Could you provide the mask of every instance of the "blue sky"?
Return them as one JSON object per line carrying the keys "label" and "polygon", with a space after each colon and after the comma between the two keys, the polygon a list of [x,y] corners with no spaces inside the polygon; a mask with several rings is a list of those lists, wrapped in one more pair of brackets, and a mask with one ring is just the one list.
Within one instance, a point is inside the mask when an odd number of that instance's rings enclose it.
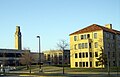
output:
{"label": "blue sky", "polygon": [[38,35],[42,36],[41,37],[41,47],[42,51],[52,49],[57,49],[57,47],[56,43],[60,41],[58,40],[65,39],[69,44],[69,34],[75,31],[83,28],[90,25],[95,23],[96,24],[103,25],[111,23],[112,24],[114,29],[120,30],[120,0],[0,0],[0,44],[0,48],[5,48],[14,49],[14,36],[16,25],[20,25],[22,34],[22,39],[23,47],[28,47],[32,50],[30,51],[38,51],[38,39],[35,37]]}

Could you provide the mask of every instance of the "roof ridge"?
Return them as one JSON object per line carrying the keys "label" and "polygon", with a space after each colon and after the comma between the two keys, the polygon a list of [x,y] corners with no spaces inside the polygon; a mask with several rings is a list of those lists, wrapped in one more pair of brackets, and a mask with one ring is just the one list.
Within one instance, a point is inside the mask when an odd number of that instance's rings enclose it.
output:
{"label": "roof ridge", "polygon": [[86,27],[80,30],[74,32],[69,35],[71,35],[83,33],[89,32],[93,31],[102,30],[113,33],[117,34],[115,33],[120,34],[120,31],[114,29],[110,29],[106,27],[96,24],[92,24],[92,25]]}

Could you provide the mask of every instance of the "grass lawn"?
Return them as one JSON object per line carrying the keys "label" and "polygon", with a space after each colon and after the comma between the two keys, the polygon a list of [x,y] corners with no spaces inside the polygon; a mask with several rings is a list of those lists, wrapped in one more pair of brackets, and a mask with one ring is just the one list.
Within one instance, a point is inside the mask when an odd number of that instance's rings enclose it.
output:
{"label": "grass lawn", "polygon": [[[64,67],[66,72],[106,72],[109,70],[106,68],[102,68],[104,69],[100,68],[76,68]],[[47,66],[49,65],[45,66],[46,65],[42,66],[42,69],[45,71],[49,71],[47,70],[54,71],[55,69],[55,72],[58,68],[59,72],[61,70],[62,72],[62,67],[58,66]],[[28,70],[27,70],[25,66],[18,66],[16,70],[26,71],[30,71]],[[35,71],[39,70],[39,66],[37,65],[32,65],[31,68],[32,71]],[[110,72],[117,72],[117,68],[115,67],[111,67],[110,70]],[[118,69],[119,73],[120,71],[120,66]]]}
{"label": "grass lawn", "polygon": [[[35,76],[33,75],[38,76],[46,76],[50,77],[48,76],[52,77],[50,76],[59,77],[57,76],[64,77],[64,76],[71,77],[76,77],[74,76],[80,77],[78,76],[83,77],[81,76],[86,77],[113,77],[117,76],[112,74],[109,76],[108,75],[103,73],[104,74],[100,73],[99,72],[108,72],[107,71],[107,69],[95,68],[75,68],[65,67],[65,74],[62,74],[63,68],[59,66],[47,66],[49,65],[45,66],[46,65],[42,66],[42,69],[45,71],[40,73],[37,71],[39,70],[39,66],[37,65],[32,65],[31,70],[31,71],[35,73],[31,73],[30,75],[29,70],[26,69],[26,66],[18,66],[17,65],[16,70],[18,73],[12,72],[14,73],[6,73],[6,75],[12,75],[10,76],[15,75],[19,75],[23,76],[26,75],[31,76],[31,75]],[[112,67],[110,70],[111,72],[112,70],[112,72],[117,70],[117,68],[116,67]],[[94,73],[95,72],[97,72],[99,73],[98,74],[91,74],[92,71]],[[81,72],[90,72],[90,73],[86,73],[84,74]],[[119,71],[120,73],[120,68],[118,69]],[[23,72],[20,72],[21,71]]]}

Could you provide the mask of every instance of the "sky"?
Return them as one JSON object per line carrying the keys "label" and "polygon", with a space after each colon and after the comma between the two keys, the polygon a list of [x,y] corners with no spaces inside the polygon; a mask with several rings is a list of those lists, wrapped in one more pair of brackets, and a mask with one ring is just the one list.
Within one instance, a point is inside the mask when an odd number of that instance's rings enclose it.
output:
{"label": "sky", "polygon": [[38,35],[41,37],[41,51],[43,51],[53,49],[58,49],[57,45],[56,45],[61,39],[65,39],[69,44],[69,34],[86,27],[92,24],[98,24],[102,26],[103,26],[106,24],[112,24],[114,29],[119,30],[120,32],[120,0],[0,0],[0,48],[9,49],[13,49],[15,48],[14,39],[16,38],[14,38],[16,26],[19,25],[21,29],[22,37],[22,47],[24,48],[28,48],[33,52],[38,52],[38,38],[35,37]]}

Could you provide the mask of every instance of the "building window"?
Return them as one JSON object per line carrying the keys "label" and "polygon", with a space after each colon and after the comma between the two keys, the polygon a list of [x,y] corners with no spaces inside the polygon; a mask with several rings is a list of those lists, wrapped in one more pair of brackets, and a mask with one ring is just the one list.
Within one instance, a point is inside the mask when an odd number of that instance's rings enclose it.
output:
{"label": "building window", "polygon": [[113,35],[113,39],[115,39],[115,35]]}
{"label": "building window", "polygon": [[50,54],[48,54],[48,61],[50,61]]}
{"label": "building window", "polygon": [[79,54],[79,58],[83,57],[82,56],[80,52]]}
{"label": "building window", "polygon": [[81,39],[83,39],[83,35],[81,35]]}
{"label": "building window", "polygon": [[78,62],[75,62],[75,67],[78,67]]}
{"label": "building window", "polygon": [[84,59],[85,55],[83,52],[83,57]]}
{"label": "building window", "polygon": [[110,52],[108,50],[108,58],[110,58]]}
{"label": "building window", "polygon": [[81,49],[81,44],[82,43],[78,44],[78,49]]}
{"label": "building window", "polygon": [[98,42],[95,42],[95,48],[98,48]]}
{"label": "building window", "polygon": [[113,52],[113,57],[115,57],[115,52]]}
{"label": "building window", "polygon": [[77,44],[75,44],[74,47],[75,51],[77,48]]}
{"label": "building window", "polygon": [[98,67],[98,62],[96,62],[96,67]]}
{"label": "building window", "polygon": [[120,65],[120,60],[119,62],[119,67]]}
{"label": "building window", "polygon": [[117,65],[116,64],[114,60],[113,62],[113,66]]}
{"label": "building window", "polygon": [[62,53],[59,53],[59,60],[62,60]]}
{"label": "building window", "polygon": [[95,52],[95,57],[98,57],[98,52]]}
{"label": "building window", "polygon": [[86,67],[88,67],[88,62],[86,62]]}
{"label": "building window", "polygon": [[89,48],[92,48],[92,46],[90,42],[89,44]]}
{"label": "building window", "polygon": [[87,34],[87,38],[90,38],[90,34]]}
{"label": "building window", "polygon": [[85,48],[87,48],[88,47],[86,42],[85,44]]}
{"label": "building window", "polygon": [[97,39],[97,33],[94,33],[94,39]]}
{"label": "building window", "polygon": [[82,43],[82,49],[84,49],[84,43]]}
{"label": "building window", "polygon": [[82,67],[82,62],[79,62],[79,67]]}
{"label": "building window", "polygon": [[90,61],[90,67],[92,67],[92,61]]}
{"label": "building window", "polygon": [[85,62],[83,62],[83,67],[85,67]]}
{"label": "building window", "polygon": [[92,57],[92,52],[90,52],[90,57]]}
{"label": "building window", "polygon": [[75,53],[75,58],[78,58],[77,53]]}
{"label": "building window", "polygon": [[83,35],[83,39],[86,39],[86,35]]}
{"label": "building window", "polygon": [[77,36],[74,36],[74,41],[77,41]]}
{"label": "building window", "polygon": [[88,52],[86,52],[86,59],[88,56]]}

